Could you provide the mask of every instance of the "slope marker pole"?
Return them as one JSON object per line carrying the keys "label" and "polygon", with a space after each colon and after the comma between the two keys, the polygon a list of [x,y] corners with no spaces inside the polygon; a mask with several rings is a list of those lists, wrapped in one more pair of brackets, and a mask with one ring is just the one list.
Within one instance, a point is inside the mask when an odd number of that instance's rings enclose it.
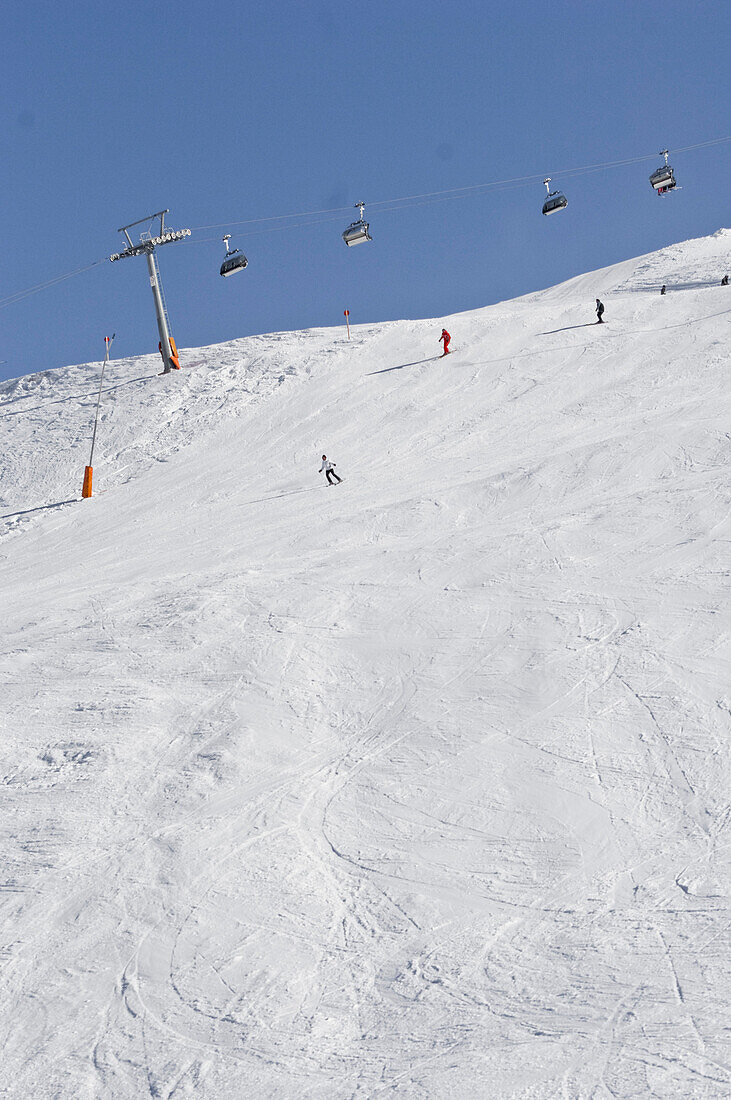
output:
{"label": "slope marker pole", "polygon": [[115,338],[116,334],[113,334],[111,338],[105,336],[105,358],[102,367],[98,397],[96,407],[89,463],[85,468],[82,490],[82,499],[91,498],[92,494],[93,464],[93,456],[97,431],[101,397],[105,367],[109,361],[109,354],[111,345]]}

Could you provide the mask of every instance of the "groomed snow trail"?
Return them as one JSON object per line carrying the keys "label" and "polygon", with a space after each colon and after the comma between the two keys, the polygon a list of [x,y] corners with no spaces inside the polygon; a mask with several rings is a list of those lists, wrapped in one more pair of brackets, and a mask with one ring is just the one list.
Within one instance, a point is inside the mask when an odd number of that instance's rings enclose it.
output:
{"label": "groomed snow trail", "polygon": [[[161,378],[156,355],[108,366],[91,501],[78,501],[96,399],[100,364],[26,377],[0,386],[3,465],[0,531],[0,597],[3,606],[1,919],[3,1095],[21,1100],[424,1098],[723,1098],[731,1093],[724,1025],[729,996],[727,873],[729,677],[729,350],[731,289],[713,285],[730,265],[731,231],[723,230],[523,298],[453,317],[355,327],[350,344],[339,329],[273,334],[182,354],[191,367]],[[317,472],[324,451],[346,480],[331,489]],[[438,360],[441,324],[453,334],[453,355]],[[592,326],[594,297],[604,299],[606,326]]]}

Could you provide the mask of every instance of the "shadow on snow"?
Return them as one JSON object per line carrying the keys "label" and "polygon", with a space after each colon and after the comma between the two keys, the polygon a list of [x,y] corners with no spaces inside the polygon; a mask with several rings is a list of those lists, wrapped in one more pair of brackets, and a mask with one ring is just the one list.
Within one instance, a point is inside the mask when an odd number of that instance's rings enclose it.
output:
{"label": "shadow on snow", "polygon": [[369,376],[381,374],[406,368],[411,366],[420,365],[427,362],[441,358],[441,356],[432,356],[421,360],[388,368],[373,372],[369,372]]}
{"label": "shadow on snow", "polygon": [[79,498],[71,498],[71,499],[35,507],[30,509],[22,510],[11,513],[3,514],[0,519],[7,519],[30,514],[46,510],[51,510],[67,504],[76,503]]}

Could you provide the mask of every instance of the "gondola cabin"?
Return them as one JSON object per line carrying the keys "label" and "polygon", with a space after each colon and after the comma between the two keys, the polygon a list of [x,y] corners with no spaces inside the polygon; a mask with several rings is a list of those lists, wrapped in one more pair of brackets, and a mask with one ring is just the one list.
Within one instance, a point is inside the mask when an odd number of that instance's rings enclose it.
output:
{"label": "gondola cabin", "polygon": [[568,204],[566,197],[563,193],[557,192],[549,195],[543,206],[542,211],[543,215],[548,215],[559,211],[565,209]]}
{"label": "gondola cabin", "polygon": [[236,272],[244,269],[248,265],[248,261],[245,255],[238,249],[230,250],[229,243],[230,235],[226,235],[223,239],[226,245],[226,254],[220,269],[220,276],[227,277]]}
{"label": "gondola cabin", "polygon": [[552,179],[547,178],[543,181],[547,191],[547,197],[543,205],[542,210],[542,215],[549,215],[561,211],[567,207],[568,202],[564,194],[559,191],[550,192],[548,185]]}
{"label": "gondola cabin", "polygon": [[373,240],[369,233],[369,224],[363,221],[358,221],[353,223],[346,229],[342,235],[345,244],[349,246]]}
{"label": "gondola cabin", "polygon": [[662,194],[676,187],[676,181],[674,177],[673,169],[669,166],[663,166],[651,174],[649,180],[653,189]]}
{"label": "gondola cabin", "polygon": [[669,150],[663,150],[660,155],[663,155],[665,159],[665,164],[652,173],[649,179],[650,184],[657,193],[661,195],[673,189],[677,186],[672,167],[668,163]]}
{"label": "gondola cabin", "polygon": [[342,238],[347,246],[351,246],[373,240],[369,233],[369,225],[364,219],[363,215],[364,207],[364,203],[356,203],[355,206],[360,209],[360,218],[349,226],[342,234]]}

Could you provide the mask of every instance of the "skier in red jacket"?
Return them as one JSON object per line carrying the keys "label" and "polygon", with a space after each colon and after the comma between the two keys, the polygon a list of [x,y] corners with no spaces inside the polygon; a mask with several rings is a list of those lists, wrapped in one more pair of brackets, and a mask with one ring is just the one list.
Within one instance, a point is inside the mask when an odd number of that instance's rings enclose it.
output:
{"label": "skier in red jacket", "polygon": [[443,356],[449,355],[449,345],[451,338],[450,334],[446,329],[442,329],[442,332],[439,340],[444,343],[444,347]]}

